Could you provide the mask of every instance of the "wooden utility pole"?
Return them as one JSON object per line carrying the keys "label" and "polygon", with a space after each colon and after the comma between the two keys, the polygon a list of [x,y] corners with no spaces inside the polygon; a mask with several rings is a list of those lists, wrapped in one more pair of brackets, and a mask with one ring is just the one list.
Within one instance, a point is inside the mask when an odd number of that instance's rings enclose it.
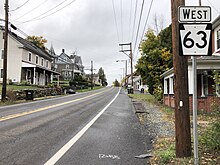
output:
{"label": "wooden utility pole", "polygon": [[93,61],[91,61],[91,89],[93,89]]}
{"label": "wooden utility pole", "polygon": [[[130,58],[131,66],[131,85],[133,89],[133,56],[132,47],[132,43],[128,43],[124,44],[119,44],[119,47],[120,45],[122,50],[119,52],[122,52]],[[123,46],[129,46],[129,49],[123,49]],[[131,52],[129,53],[131,54],[126,54],[127,51]]]}
{"label": "wooden utility pole", "polygon": [[179,53],[179,33],[178,12],[178,7],[180,6],[184,6],[185,4],[185,0],[171,0],[172,20],[172,36],[173,54],[174,76],[175,85],[174,86],[175,108],[175,123],[176,145],[176,157],[187,157],[191,156],[191,143],[190,122],[189,99],[188,80],[188,58],[184,56],[180,56]]}
{"label": "wooden utility pole", "polygon": [[9,8],[8,4],[8,0],[5,0],[5,25],[4,40],[4,54],[3,69],[3,76],[2,91],[2,96],[1,100],[4,101],[6,100],[6,95],[7,79],[7,53],[8,49],[7,51],[8,45],[8,19],[9,21],[8,16],[8,12]]}

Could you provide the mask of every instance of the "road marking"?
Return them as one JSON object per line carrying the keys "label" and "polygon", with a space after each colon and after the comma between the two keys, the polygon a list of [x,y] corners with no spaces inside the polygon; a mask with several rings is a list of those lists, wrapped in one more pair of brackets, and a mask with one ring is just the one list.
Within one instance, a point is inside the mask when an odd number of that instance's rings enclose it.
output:
{"label": "road marking", "polygon": [[94,123],[106,110],[116,99],[118,97],[120,90],[120,88],[118,92],[116,95],[106,107],[93,118],[85,127],[81,130],[71,139],[58,151],[57,152],[57,153],[50,158],[44,165],[53,165],[68,151],[81,137]]}
{"label": "road marking", "polygon": [[61,106],[75,102],[83,100],[97,95],[103,93],[107,91],[102,91],[97,93],[96,93],[88,96],[73,100],[57,104],[41,108],[29,111],[19,113],[6,116],[0,117],[0,122],[5,121],[7,120],[16,118],[24,116],[38,112],[44,111],[49,109]]}
{"label": "road marking", "polygon": [[115,160],[113,159],[119,159],[121,158],[117,155],[111,155],[99,154],[99,159],[103,159],[107,158]]}

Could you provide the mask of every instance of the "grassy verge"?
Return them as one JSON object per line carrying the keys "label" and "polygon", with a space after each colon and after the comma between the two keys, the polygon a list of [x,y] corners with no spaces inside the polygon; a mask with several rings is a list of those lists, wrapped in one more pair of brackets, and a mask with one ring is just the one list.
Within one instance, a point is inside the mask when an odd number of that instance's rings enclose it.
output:
{"label": "grassy verge", "polygon": [[[198,116],[198,126],[199,142],[198,146],[199,150],[199,164],[210,165],[218,165],[220,161],[220,125],[219,114],[215,114],[199,113]],[[176,158],[175,155],[175,137],[158,137],[155,141],[153,148],[152,154],[153,156],[150,161],[150,164],[162,164],[160,165],[168,164],[177,165],[175,164],[182,165],[193,165],[194,163],[193,152],[191,157],[187,158]],[[135,94],[137,95],[130,95],[130,97],[153,104],[159,105],[156,101],[153,96],[140,94]],[[170,120],[174,122],[174,110],[170,108],[160,104],[160,108],[163,113],[167,116],[163,119],[170,121]],[[192,144],[193,142],[193,137],[191,137],[192,139]],[[192,153],[193,151],[192,147]]]}
{"label": "grassy verge", "polygon": [[77,90],[77,92],[86,92],[94,90],[97,90],[105,87],[101,86],[96,86],[94,87],[92,88],[94,89],[89,88],[87,89]]}
{"label": "grassy verge", "polygon": [[[7,90],[18,90],[31,89],[38,89],[38,87],[34,86],[24,86],[20,85],[22,86],[18,85],[7,85]],[[0,85],[0,92],[2,92],[2,85]]]}

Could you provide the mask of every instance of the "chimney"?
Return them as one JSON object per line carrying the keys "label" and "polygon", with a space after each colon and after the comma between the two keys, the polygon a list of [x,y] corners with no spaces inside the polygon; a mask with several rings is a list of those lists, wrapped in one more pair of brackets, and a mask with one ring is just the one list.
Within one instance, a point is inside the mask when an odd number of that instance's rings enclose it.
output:
{"label": "chimney", "polygon": [[65,49],[62,49],[62,53],[65,53]]}

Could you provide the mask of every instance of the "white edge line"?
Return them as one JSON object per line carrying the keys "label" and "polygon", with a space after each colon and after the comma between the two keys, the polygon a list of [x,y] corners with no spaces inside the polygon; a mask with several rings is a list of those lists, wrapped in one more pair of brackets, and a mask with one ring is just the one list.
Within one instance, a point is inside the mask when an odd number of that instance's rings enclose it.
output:
{"label": "white edge line", "polygon": [[115,100],[118,96],[120,91],[120,88],[117,94],[109,104],[93,118],[85,127],[81,130],[71,139],[58,151],[57,152],[57,153],[50,158],[44,165],[53,165],[68,151],[81,137],[94,123],[104,112]]}

